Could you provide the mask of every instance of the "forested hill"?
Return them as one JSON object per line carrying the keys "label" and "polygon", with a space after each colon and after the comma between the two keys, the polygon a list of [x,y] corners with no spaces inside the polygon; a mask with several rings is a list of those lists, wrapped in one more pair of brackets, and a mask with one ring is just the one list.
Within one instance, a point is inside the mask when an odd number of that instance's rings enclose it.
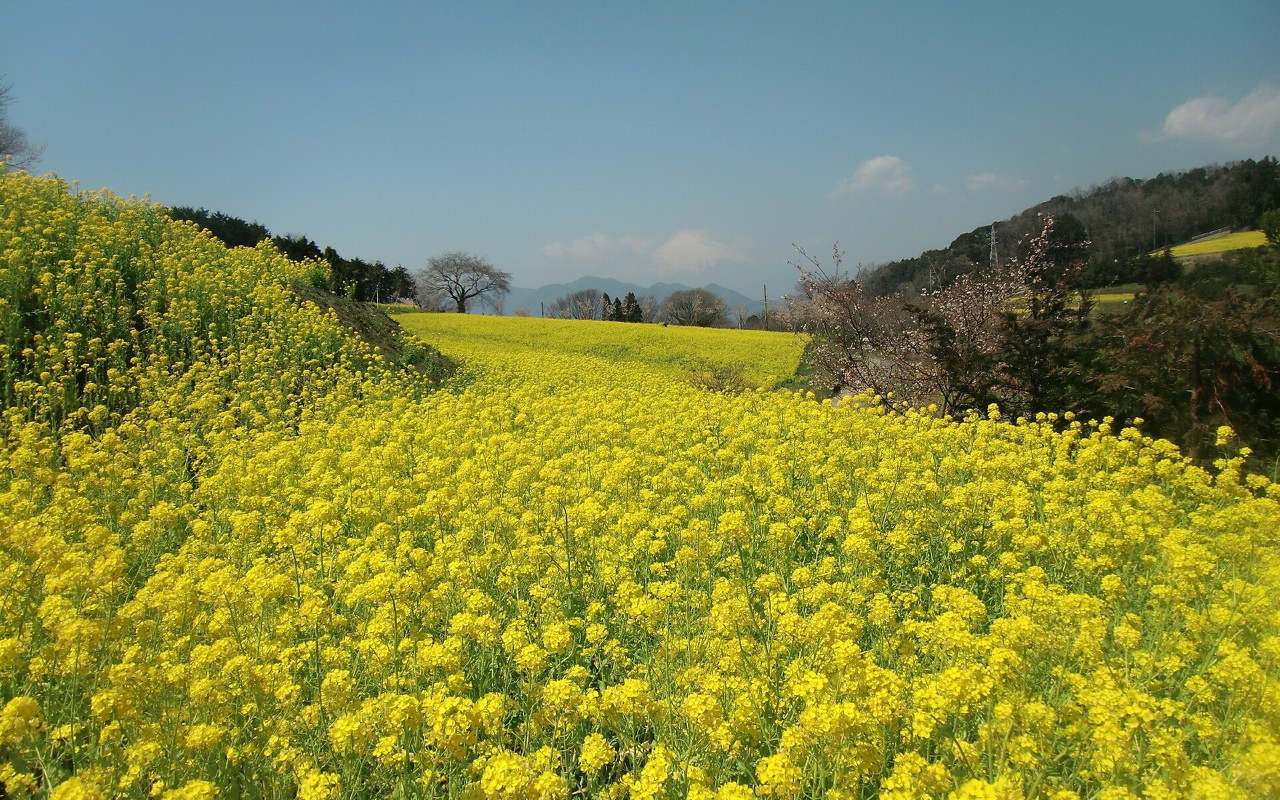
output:
{"label": "forested hill", "polygon": [[[1050,199],[995,225],[999,260],[1022,255],[1019,249],[1042,229],[1041,214],[1055,216],[1058,236],[1090,240],[1089,259],[1093,265],[1104,265],[1184,242],[1199,234],[1223,228],[1238,230],[1257,228],[1262,213],[1280,206],[1280,162],[1272,155],[1261,159],[1201,167],[1184,172],[1162,173],[1151,179],[1115,178],[1099,186]],[[915,258],[890,262],[865,272],[861,277],[867,292],[878,297],[902,290],[913,291],[947,284],[955,278],[989,262],[991,226],[986,225],[957,237],[947,248],[928,251]],[[1104,277],[1095,283],[1107,285]]]}

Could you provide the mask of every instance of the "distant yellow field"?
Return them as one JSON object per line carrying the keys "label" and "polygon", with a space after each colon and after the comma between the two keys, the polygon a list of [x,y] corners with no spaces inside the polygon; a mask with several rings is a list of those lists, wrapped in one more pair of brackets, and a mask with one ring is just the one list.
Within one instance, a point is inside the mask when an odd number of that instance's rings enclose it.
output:
{"label": "distant yellow field", "polygon": [[1259,247],[1266,244],[1265,234],[1259,230],[1234,233],[1200,242],[1190,243],[1171,248],[1172,256],[1177,257],[1212,254],[1240,249]]}
{"label": "distant yellow field", "polygon": [[669,377],[685,377],[689,372],[717,366],[741,367],[745,379],[754,385],[772,387],[796,374],[805,340],[791,333],[590,321],[458,314],[414,313],[392,316],[409,331],[440,348],[445,354],[462,358],[477,357],[489,362],[496,353],[515,355],[531,353],[597,358],[608,363],[647,367]]}
{"label": "distant yellow field", "polygon": [[1134,299],[1136,292],[1132,291],[1126,292],[1103,292],[1095,293],[1092,297],[1095,303],[1104,304],[1114,304],[1128,302]]}

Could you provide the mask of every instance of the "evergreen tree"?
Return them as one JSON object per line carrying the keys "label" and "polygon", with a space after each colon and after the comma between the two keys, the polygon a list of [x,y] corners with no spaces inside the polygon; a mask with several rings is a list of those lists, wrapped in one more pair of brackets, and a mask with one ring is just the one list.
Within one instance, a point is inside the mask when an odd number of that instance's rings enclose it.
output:
{"label": "evergreen tree", "polygon": [[1144,272],[1142,278],[1149,293],[1160,285],[1174,282],[1181,278],[1183,273],[1183,268],[1173,257],[1170,249],[1166,248],[1159,256],[1148,256],[1144,261]]}
{"label": "evergreen tree", "polygon": [[304,235],[290,235],[276,236],[271,239],[284,256],[294,261],[302,261],[308,259],[322,259],[324,254],[315,242],[311,241]]}
{"label": "evergreen tree", "polygon": [[228,247],[246,246],[252,247],[262,240],[269,238],[269,232],[266,227],[256,222],[251,223],[239,218],[220,212],[210,212],[206,209],[178,206],[168,210],[169,217],[176,220],[187,220],[195,223],[212,234]]}
{"label": "evergreen tree", "polygon": [[634,292],[628,292],[622,304],[620,320],[627,322],[643,322],[643,312]]}

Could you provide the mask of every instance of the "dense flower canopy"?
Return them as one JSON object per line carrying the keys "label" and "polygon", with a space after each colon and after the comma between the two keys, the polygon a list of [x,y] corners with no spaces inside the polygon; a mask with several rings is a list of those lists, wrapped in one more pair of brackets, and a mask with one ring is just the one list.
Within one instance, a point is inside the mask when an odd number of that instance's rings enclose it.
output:
{"label": "dense flower canopy", "polygon": [[[151,207],[20,175],[3,178],[0,279],[7,376],[0,472],[0,780],[10,796],[182,798],[388,796],[497,798],[998,797],[1266,797],[1280,792],[1280,489],[1226,461],[1210,474],[1135,430],[1069,420],[942,419],[866,396],[835,405],[769,386],[795,368],[795,346],[782,334],[736,350],[729,331],[683,331],[625,348],[613,336],[651,336],[648,326],[414,315],[401,320],[469,365],[452,384],[433,392],[382,366],[333,320],[290,296],[291,265],[268,246],[228,251],[191,227],[162,220]],[[716,394],[688,385],[690,363],[735,360],[759,390]]]}

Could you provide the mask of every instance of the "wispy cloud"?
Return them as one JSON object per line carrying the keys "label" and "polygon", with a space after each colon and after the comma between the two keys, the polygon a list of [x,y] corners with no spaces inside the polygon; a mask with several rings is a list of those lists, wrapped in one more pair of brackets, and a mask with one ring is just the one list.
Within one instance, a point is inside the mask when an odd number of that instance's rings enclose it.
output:
{"label": "wispy cloud", "polygon": [[1007,176],[1002,176],[992,172],[979,173],[966,176],[965,185],[968,190],[973,192],[995,189],[1008,189],[1017,188],[1025,185],[1025,181]]}
{"label": "wispy cloud", "polygon": [[687,272],[697,272],[710,267],[722,261],[745,262],[748,258],[737,250],[715,239],[707,231],[684,229],[673,235],[654,252],[654,258],[659,271],[664,273]]}
{"label": "wispy cloud", "polygon": [[637,237],[629,236],[613,238],[603,233],[593,233],[566,243],[556,242],[545,245],[542,249],[544,256],[557,259],[569,257],[586,262],[594,262],[627,253],[644,254],[652,249],[651,244]]}
{"label": "wispy cloud", "polygon": [[898,156],[883,155],[862,162],[852,176],[841,181],[827,196],[832,199],[861,191],[881,191],[896,194],[908,193],[915,185],[911,167]]}
{"label": "wispy cloud", "polygon": [[1157,136],[1143,135],[1149,141],[1159,141],[1174,138],[1204,139],[1226,141],[1265,139],[1280,128],[1280,91],[1268,85],[1262,85],[1234,104],[1223,98],[1215,96],[1206,96],[1194,98],[1174,108],[1166,118],[1161,134]]}
{"label": "wispy cloud", "polygon": [[704,229],[683,229],[667,238],[660,246],[653,241],[634,236],[611,237],[602,233],[593,233],[568,242],[553,242],[542,247],[542,254],[549,259],[571,259],[580,263],[601,266],[615,259],[635,264],[645,264],[660,274],[696,273],[722,262],[749,262],[749,257],[735,247],[720,241]]}

